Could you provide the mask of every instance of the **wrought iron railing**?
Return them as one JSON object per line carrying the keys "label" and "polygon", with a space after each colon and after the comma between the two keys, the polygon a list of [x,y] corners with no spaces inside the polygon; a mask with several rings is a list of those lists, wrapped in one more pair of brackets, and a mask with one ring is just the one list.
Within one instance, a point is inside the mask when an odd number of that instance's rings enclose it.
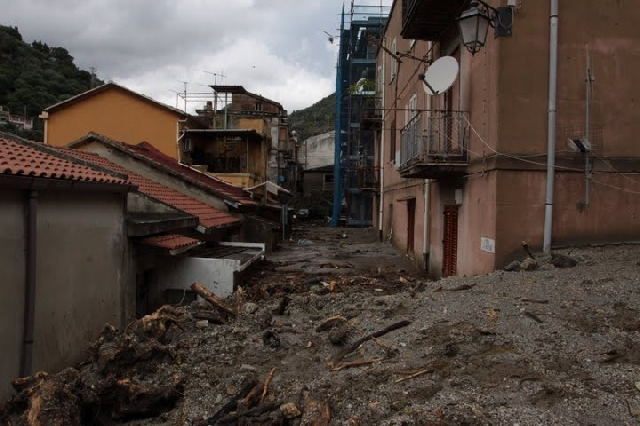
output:
{"label": "wrought iron railing", "polygon": [[470,133],[470,129],[467,112],[458,111],[435,110],[437,111],[423,111],[411,120],[401,131],[401,144],[399,168],[403,169],[417,163],[450,163],[463,165],[468,163],[468,148]]}

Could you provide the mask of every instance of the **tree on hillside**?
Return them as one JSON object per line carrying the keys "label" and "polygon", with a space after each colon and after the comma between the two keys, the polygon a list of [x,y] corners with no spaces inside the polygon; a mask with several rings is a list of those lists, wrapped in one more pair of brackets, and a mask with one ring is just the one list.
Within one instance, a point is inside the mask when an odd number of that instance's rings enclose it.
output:
{"label": "tree on hillside", "polygon": [[[74,63],[74,59],[64,47],[51,47],[41,41],[34,41],[30,44],[25,43],[17,27],[5,26],[0,25],[0,106],[15,115],[24,115],[34,119],[34,131],[24,131],[14,126],[0,125],[0,130],[13,132],[30,139],[42,141],[42,121],[37,118],[41,111],[49,106],[90,89],[92,78],[91,73],[78,69]],[[96,84],[104,84],[99,79]]]}

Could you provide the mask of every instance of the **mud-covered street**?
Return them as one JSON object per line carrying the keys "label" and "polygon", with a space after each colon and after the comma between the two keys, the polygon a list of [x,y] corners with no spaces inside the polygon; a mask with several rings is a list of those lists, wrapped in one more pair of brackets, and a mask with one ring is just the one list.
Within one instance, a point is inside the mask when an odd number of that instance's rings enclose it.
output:
{"label": "mud-covered street", "polygon": [[279,425],[389,425],[532,424],[565,425],[637,424],[640,418],[640,247],[628,245],[561,250],[577,262],[575,267],[559,268],[534,252],[539,269],[519,272],[496,271],[488,276],[431,281],[413,271],[406,257],[378,239],[372,229],[332,229],[308,222],[255,270],[246,285],[223,303],[235,313],[228,314],[202,299],[192,305],[167,307],[118,331],[106,326],[101,338],[89,347],[87,362],[55,374],[41,374],[16,382],[19,393],[5,405],[1,420],[10,425],[117,424],[142,425],[268,424]]}

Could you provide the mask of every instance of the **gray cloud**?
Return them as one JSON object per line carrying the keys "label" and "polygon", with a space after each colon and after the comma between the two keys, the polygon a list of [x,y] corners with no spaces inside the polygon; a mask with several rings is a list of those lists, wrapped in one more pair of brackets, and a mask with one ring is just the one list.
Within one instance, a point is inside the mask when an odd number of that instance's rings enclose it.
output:
{"label": "gray cloud", "polygon": [[[289,110],[305,108],[333,91],[336,53],[336,46],[329,44],[323,30],[336,35],[343,1],[334,0],[59,0],[0,0],[0,24],[18,27],[25,41],[40,40],[52,46],[66,47],[81,68],[95,67],[100,78],[115,81],[166,103],[175,104],[175,94],[170,90],[183,91],[182,81],[188,81],[189,92],[208,90],[203,85],[212,84],[214,77],[204,71],[223,73],[228,77],[218,83],[244,85],[247,89],[282,103]],[[358,4],[390,5],[391,0],[363,0]]]}

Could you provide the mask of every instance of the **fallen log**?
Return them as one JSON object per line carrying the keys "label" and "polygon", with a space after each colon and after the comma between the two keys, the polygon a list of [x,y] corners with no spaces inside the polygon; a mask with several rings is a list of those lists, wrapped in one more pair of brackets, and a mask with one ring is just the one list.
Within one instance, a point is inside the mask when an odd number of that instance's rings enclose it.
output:
{"label": "fallen log", "polygon": [[405,320],[392,324],[387,327],[383,329],[370,334],[360,339],[349,345],[344,349],[338,353],[331,359],[331,363],[333,364],[337,363],[342,360],[345,356],[354,351],[364,343],[369,340],[380,337],[390,332],[406,326],[412,323],[410,322],[412,321]]}
{"label": "fallen log", "polygon": [[219,310],[231,316],[235,316],[235,311],[229,306],[220,298],[197,282],[195,282],[191,285],[191,289],[213,306]]}

